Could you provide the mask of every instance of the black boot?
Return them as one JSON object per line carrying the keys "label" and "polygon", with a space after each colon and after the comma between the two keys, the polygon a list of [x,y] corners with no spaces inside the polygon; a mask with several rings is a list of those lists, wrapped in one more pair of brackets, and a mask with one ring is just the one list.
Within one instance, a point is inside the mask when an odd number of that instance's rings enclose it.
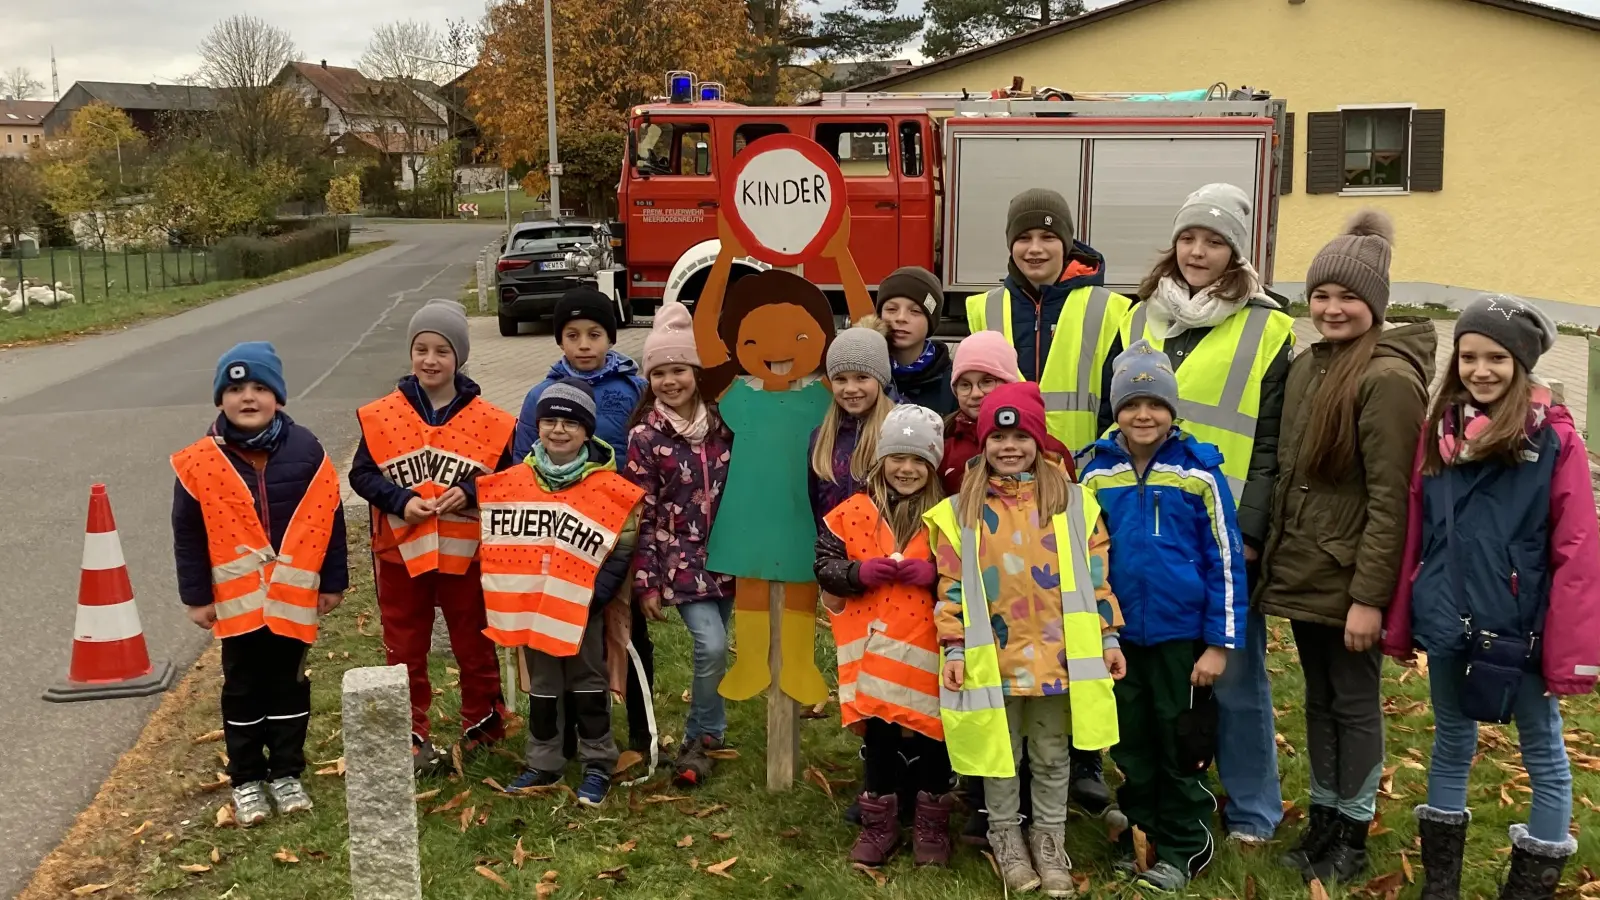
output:
{"label": "black boot", "polygon": [[1103,776],[1102,754],[1098,751],[1085,751],[1074,748],[1070,751],[1071,769],[1069,798],[1092,815],[1100,816],[1111,803],[1111,795]]}
{"label": "black boot", "polygon": [[1465,840],[1470,820],[1470,811],[1448,812],[1423,804],[1415,808],[1418,832],[1421,842],[1421,859],[1424,871],[1424,881],[1420,896],[1422,900],[1459,900]]}
{"label": "black boot", "polygon": [[960,837],[962,843],[984,849],[988,848],[988,823],[983,779],[979,777],[965,776],[961,780],[961,786],[964,793],[964,801],[968,810],[968,816]]}
{"label": "black boot", "polygon": [[1314,805],[1310,807],[1307,824],[1297,844],[1278,861],[1280,866],[1305,873],[1310,872],[1313,864],[1319,862],[1330,850],[1337,833],[1334,827],[1339,817],[1335,807]]}
{"label": "black boot", "polygon": [[1365,879],[1367,870],[1366,838],[1371,825],[1370,821],[1358,821],[1339,814],[1334,828],[1335,836],[1327,853],[1320,862],[1313,862],[1312,874],[1326,885],[1353,883]]}
{"label": "black boot", "polygon": [[1565,865],[1577,848],[1576,839],[1569,836],[1566,841],[1558,843],[1541,841],[1530,836],[1525,825],[1517,824],[1510,827],[1513,849],[1509,874],[1500,894],[1500,900],[1550,900],[1554,895]]}

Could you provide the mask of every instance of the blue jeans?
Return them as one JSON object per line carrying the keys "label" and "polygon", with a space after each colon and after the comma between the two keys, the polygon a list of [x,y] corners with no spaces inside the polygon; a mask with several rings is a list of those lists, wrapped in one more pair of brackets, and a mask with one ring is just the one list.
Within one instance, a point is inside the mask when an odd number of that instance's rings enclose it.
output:
{"label": "blue jeans", "polygon": [[1273,835],[1282,818],[1282,798],[1279,778],[1271,690],[1265,663],[1267,636],[1265,615],[1252,611],[1247,615],[1246,636],[1241,646],[1230,652],[1224,672],[1214,686],[1219,708],[1217,766],[1220,779],[1228,798],[1223,821],[1228,830],[1266,839]]}
{"label": "blue jeans", "polygon": [[[1558,843],[1567,841],[1573,801],[1571,768],[1563,740],[1563,724],[1557,698],[1545,696],[1546,684],[1536,673],[1525,674],[1513,711],[1522,757],[1533,792],[1528,825],[1528,834],[1536,840]],[[1466,809],[1469,775],[1478,744],[1478,723],[1461,714],[1459,696],[1467,665],[1463,656],[1429,657],[1430,691],[1435,723],[1435,738],[1428,780],[1428,804],[1439,810],[1456,813]]]}
{"label": "blue jeans", "polygon": [[721,741],[726,730],[726,712],[724,700],[717,690],[728,666],[728,626],[733,610],[733,600],[695,601],[676,607],[693,639],[693,674],[690,705],[685,728],[685,741],[692,741],[706,734]]}

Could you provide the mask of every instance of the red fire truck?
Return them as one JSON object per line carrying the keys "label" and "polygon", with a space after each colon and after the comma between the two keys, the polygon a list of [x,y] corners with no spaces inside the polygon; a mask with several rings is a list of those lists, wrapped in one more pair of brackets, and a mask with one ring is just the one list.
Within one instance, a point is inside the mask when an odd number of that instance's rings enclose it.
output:
{"label": "red fire truck", "polygon": [[[715,86],[689,84],[678,83],[667,101],[635,107],[619,185],[620,268],[600,280],[626,308],[646,316],[665,298],[694,303],[718,250],[716,221],[723,176],[746,146],[770,134],[797,134],[813,139],[838,161],[846,182],[853,256],[869,288],[901,265],[922,265],[940,275],[946,285],[948,313],[959,319],[966,295],[990,289],[1004,278],[1008,253],[1003,239],[1005,209],[1012,195],[1031,187],[1055,188],[1073,204],[1078,237],[1106,256],[1108,286],[1130,292],[1170,240],[1171,219],[1189,192],[1206,183],[1225,181],[1241,186],[1255,201],[1252,260],[1271,283],[1284,104],[1262,92],[1222,87],[1163,95],[1070,94],[1052,89],[998,91],[983,100],[960,94],[828,94],[809,107],[750,107],[723,101]],[[842,312],[838,272],[829,261],[807,263],[803,275],[833,295]],[[766,264],[747,258],[736,263],[733,278],[759,271]]]}

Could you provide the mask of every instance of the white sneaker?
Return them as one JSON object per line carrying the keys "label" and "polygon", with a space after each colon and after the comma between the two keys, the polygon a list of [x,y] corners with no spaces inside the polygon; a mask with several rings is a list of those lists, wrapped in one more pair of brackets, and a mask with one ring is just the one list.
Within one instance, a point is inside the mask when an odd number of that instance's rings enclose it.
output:
{"label": "white sneaker", "polygon": [[306,793],[302,784],[298,778],[290,776],[275,780],[268,785],[268,790],[280,814],[285,815],[310,810],[314,807],[312,800]]}
{"label": "white sneaker", "polygon": [[254,781],[233,788],[232,793],[236,821],[239,826],[246,828],[259,824],[267,819],[271,813],[271,806],[268,800],[266,786],[263,782]]}
{"label": "white sneaker", "polygon": [[1260,846],[1268,843],[1270,839],[1246,832],[1240,831],[1230,831],[1227,838],[1231,842],[1242,845],[1251,846]]}

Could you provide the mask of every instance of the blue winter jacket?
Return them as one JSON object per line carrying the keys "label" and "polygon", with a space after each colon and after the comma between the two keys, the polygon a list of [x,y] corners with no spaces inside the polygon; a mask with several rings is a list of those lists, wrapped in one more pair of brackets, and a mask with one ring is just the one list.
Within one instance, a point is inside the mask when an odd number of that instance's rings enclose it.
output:
{"label": "blue winter jacket", "polygon": [[[1014,263],[1008,265],[1009,273],[1003,285],[1010,292],[1013,341],[1018,357],[1019,369],[1024,380],[1035,383],[1049,355],[1054,334],[1068,295],[1082,287],[1104,286],[1105,280],[1105,261],[1100,253],[1082,242],[1074,241],[1067,254],[1066,263],[1061,279],[1040,289],[1034,287],[1019,275]],[[1001,323],[988,323],[989,328],[999,328]]]}
{"label": "blue winter jacket", "polygon": [[1141,477],[1137,475],[1118,429],[1096,443],[1080,474],[1081,484],[1096,495],[1110,531],[1110,584],[1121,605],[1126,624],[1120,633],[1121,640],[1142,647],[1178,640],[1202,640],[1208,645],[1234,650],[1242,642],[1248,605],[1243,545],[1238,529],[1233,499],[1220,467],[1224,458],[1214,445],[1201,443],[1175,426]]}
{"label": "blue winter jacket", "polygon": [[[291,518],[305,496],[326,453],[316,437],[280,412],[285,420],[285,432],[277,448],[269,454],[265,468],[258,471],[245,456],[225,443],[222,451],[246,485],[254,501],[256,515],[264,525],[274,549],[279,549]],[[213,602],[211,566],[206,529],[200,503],[175,479],[172,519],[179,600],[189,606],[206,606]],[[320,573],[320,593],[341,593],[348,589],[346,529],[342,506],[334,511],[333,529]]]}
{"label": "blue winter jacket", "polygon": [[551,367],[544,381],[534,386],[527,394],[519,416],[512,447],[513,458],[518,461],[524,460],[538,438],[537,417],[536,412],[538,399],[546,387],[564,378],[577,377],[589,383],[595,394],[597,421],[595,436],[614,448],[625,448],[627,444],[627,425],[641,397],[646,384],[633,360],[612,348],[600,368],[592,372],[579,372],[563,357]]}

